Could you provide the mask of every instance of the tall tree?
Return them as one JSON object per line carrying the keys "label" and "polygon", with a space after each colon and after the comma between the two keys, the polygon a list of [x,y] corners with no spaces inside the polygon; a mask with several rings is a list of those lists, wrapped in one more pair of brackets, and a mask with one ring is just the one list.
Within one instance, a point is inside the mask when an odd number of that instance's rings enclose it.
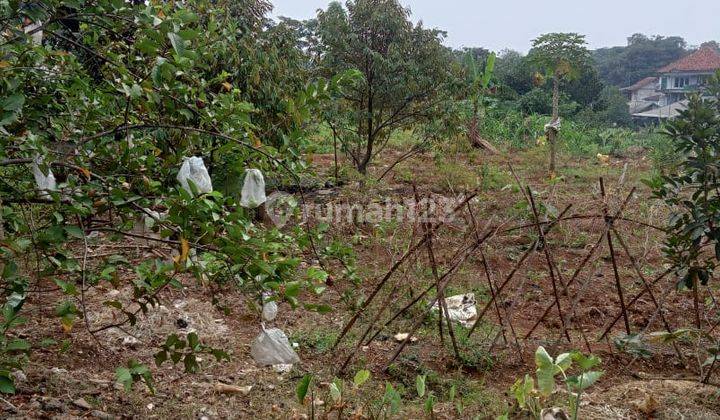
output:
{"label": "tall tree", "polygon": [[579,71],[589,60],[589,54],[584,35],[573,33],[547,33],[533,40],[532,48],[529,54],[531,61],[544,70],[547,75],[552,78],[553,87],[552,110],[552,120],[547,129],[547,134],[550,147],[550,156],[549,171],[551,176],[555,175],[556,163],[557,138],[559,127],[559,113],[560,85],[562,81],[574,78],[578,75]]}
{"label": "tall tree", "polygon": [[445,99],[455,63],[451,51],[441,44],[445,34],[438,30],[426,29],[420,24],[414,25],[409,19],[411,13],[396,0],[355,0],[346,2],[345,7],[336,1],[318,13],[316,25],[319,55],[319,72],[326,76],[354,69],[362,73],[363,79],[345,98],[331,123],[341,139],[344,150],[350,157],[360,173],[365,174],[371,161],[383,149],[392,131],[416,126],[423,123],[433,123]]}
{"label": "tall tree", "polygon": [[598,49],[593,52],[593,58],[600,77],[603,82],[620,88],[629,86],[645,77],[654,75],[657,70],[663,66],[682,57],[687,53],[685,40],[680,37],[647,36],[642,34],[635,34],[628,38],[627,46]]}
{"label": "tall tree", "polygon": [[468,137],[472,145],[486,150],[491,153],[497,153],[497,150],[487,141],[481,138],[478,129],[478,125],[481,117],[483,116],[491,81],[493,75],[496,58],[495,53],[490,53],[485,61],[484,67],[481,66],[472,50],[468,49],[465,58],[464,67],[468,89],[468,94],[472,108],[472,112],[468,126]]}

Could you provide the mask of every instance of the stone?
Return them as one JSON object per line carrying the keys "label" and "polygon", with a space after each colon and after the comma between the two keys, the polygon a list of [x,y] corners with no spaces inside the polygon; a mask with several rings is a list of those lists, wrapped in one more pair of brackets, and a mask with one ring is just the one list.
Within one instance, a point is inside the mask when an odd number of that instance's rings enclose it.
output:
{"label": "stone", "polygon": [[67,411],[67,406],[61,401],[57,398],[51,397],[41,399],[41,403],[43,410],[48,411],[64,412]]}
{"label": "stone", "polygon": [[214,386],[215,391],[226,394],[237,394],[248,395],[254,387],[251,385],[245,386],[241,386],[231,385],[220,383],[216,383]]}
{"label": "stone", "polygon": [[103,420],[113,420],[117,419],[117,417],[111,414],[98,410],[92,410],[90,414],[92,417]]}
{"label": "stone", "polygon": [[75,400],[74,399],[73,404],[78,407],[87,410],[91,410],[93,407],[83,398],[79,398]]}

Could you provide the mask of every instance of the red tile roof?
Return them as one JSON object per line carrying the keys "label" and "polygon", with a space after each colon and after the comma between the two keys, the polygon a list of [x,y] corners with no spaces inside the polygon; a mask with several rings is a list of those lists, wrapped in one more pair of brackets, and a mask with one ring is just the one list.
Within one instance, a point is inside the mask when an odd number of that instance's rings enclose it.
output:
{"label": "red tile roof", "polygon": [[711,47],[701,47],[701,48],[690,54],[658,70],[659,73],[663,73],[689,71],[691,72],[700,71],[712,71],[720,69],[720,52]]}

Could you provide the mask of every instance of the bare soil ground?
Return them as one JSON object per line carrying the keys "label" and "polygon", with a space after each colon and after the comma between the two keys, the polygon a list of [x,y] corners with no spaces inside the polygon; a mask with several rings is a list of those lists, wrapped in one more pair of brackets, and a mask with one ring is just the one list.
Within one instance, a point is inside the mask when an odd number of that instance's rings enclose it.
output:
{"label": "bare soil ground", "polygon": [[[238,290],[205,288],[188,276],[182,279],[185,288],[161,293],[162,306],[153,309],[132,328],[108,329],[91,338],[82,319],[68,332],[63,330],[50,303],[58,301],[58,291],[51,291],[24,305],[30,320],[18,333],[31,341],[35,349],[24,377],[18,377],[19,393],[0,402],[4,417],[271,418],[303,418],[309,409],[295,401],[295,386],[305,372],[314,373],[318,392],[322,394],[383,301],[388,301],[383,321],[435,281],[424,251],[416,254],[392,277],[397,291],[387,300],[390,287],[385,288],[334,353],[330,350],[343,326],[382,276],[421,234],[416,224],[392,221],[331,223],[326,237],[353,244],[358,260],[359,287],[344,279],[337,264],[331,266],[335,280],[321,297],[307,296],[332,305],[334,312],[324,315],[295,310],[282,302],[276,326],[286,331],[303,361],[286,374],[255,366],[248,350],[259,329],[259,317]],[[416,334],[418,340],[407,347],[387,372],[382,372],[396,346],[393,334],[408,331],[412,323],[424,314],[419,304],[378,334],[378,339],[360,348],[348,372],[368,368],[374,375],[357,400],[370,401],[381,396],[386,381],[406,389],[402,418],[423,418],[422,403],[412,396],[416,374],[428,375],[428,387],[439,397],[435,415],[442,418],[494,418],[512,407],[508,388],[526,373],[534,373],[533,352],[541,344],[552,354],[575,349],[600,355],[605,374],[583,402],[581,418],[720,418],[718,386],[697,384],[698,370],[690,342],[678,343],[686,357],[682,364],[671,345],[649,345],[647,358],[619,350],[612,341],[624,331],[622,318],[604,341],[596,339],[620,309],[613,268],[605,241],[573,285],[560,298],[570,329],[570,343],[563,335],[561,322],[554,308],[529,338],[524,338],[552,301],[553,289],[543,252],[533,252],[481,323],[470,339],[462,327],[456,328],[463,358],[456,361],[447,336],[441,345],[435,316],[428,317]],[[402,163],[382,182],[351,183],[307,196],[316,203],[377,203],[413,201],[413,183],[422,195],[452,197],[480,186],[478,198],[470,202],[478,225],[500,229],[482,248],[496,286],[504,279],[536,237],[531,212],[507,165],[508,158],[522,183],[531,186],[544,208],[562,210],[572,205],[567,214],[579,217],[560,224],[548,236],[548,249],[565,283],[588,251],[604,232],[603,207],[606,202],[613,213],[634,186],[637,190],[624,215],[632,221],[618,222],[617,228],[648,281],[665,270],[661,253],[662,233],[642,223],[662,225],[666,215],[639,179],[649,175],[650,165],[644,158],[613,160],[606,164],[592,160],[566,160],[560,170],[561,178],[551,182],[546,178],[542,151],[514,153],[507,157],[484,157],[480,152],[447,150],[436,155],[423,155]],[[201,373],[191,375],[168,363],[157,369],[152,356],[168,334],[197,331],[203,342],[229,351],[231,361],[200,360]],[[133,266],[119,276],[125,284],[116,289],[108,284],[94,289],[85,297],[90,329],[116,321],[115,310],[102,303],[113,299],[130,302]],[[480,309],[491,297],[481,255],[473,254],[452,277],[446,295],[474,292]],[[654,289],[673,328],[688,327],[694,322],[692,295],[675,291],[673,277],[661,280]],[[450,268],[454,252],[471,238],[465,232],[473,223],[466,214],[439,231],[433,244],[440,272]],[[114,370],[132,358],[151,366],[157,389],[154,395],[140,385],[127,393],[115,381]],[[169,248],[147,249],[146,243],[126,238],[121,249],[98,237],[90,259],[121,252],[134,264],[173,251]],[[663,326],[652,301],[646,294],[628,309],[629,324],[634,333],[661,331]],[[616,242],[617,265],[626,301],[645,288],[628,257]],[[706,330],[720,320],[712,290],[704,290],[700,301]],[[321,178],[332,175],[332,156],[320,155],[313,160]],[[226,394],[215,390],[218,383],[253,387],[248,394]],[[464,410],[446,400],[451,386],[455,388]],[[609,199],[602,201],[597,178],[604,178]],[[509,232],[500,232],[515,225],[528,227]],[[718,374],[710,382],[720,382]]]}

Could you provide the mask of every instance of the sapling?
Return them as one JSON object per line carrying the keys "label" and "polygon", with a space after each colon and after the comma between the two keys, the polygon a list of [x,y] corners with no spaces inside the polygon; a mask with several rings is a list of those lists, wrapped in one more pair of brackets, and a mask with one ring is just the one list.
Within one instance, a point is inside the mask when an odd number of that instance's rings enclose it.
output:
{"label": "sapling", "polygon": [[[603,372],[590,370],[600,363],[600,359],[593,355],[586,356],[576,351],[559,354],[554,360],[541,345],[536,351],[535,356],[537,387],[534,379],[528,374],[523,378],[517,380],[510,390],[517,402],[520,409],[529,411],[534,418],[540,419],[543,407],[556,388],[556,377],[560,374],[566,386],[569,396],[568,405],[573,415],[574,420],[578,418],[579,409],[582,392],[594,384],[601,376]],[[574,362],[577,367],[578,373],[574,375],[567,375]]]}

